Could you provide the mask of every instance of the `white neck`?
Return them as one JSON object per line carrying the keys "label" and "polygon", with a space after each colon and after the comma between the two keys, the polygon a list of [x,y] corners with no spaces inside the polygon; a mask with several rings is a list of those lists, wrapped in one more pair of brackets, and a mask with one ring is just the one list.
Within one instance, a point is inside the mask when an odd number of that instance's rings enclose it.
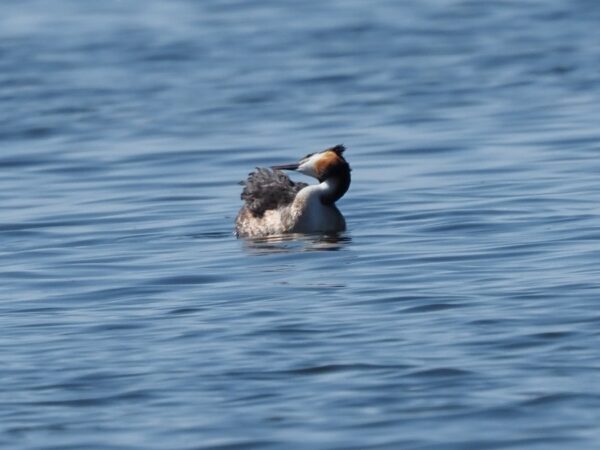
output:
{"label": "white neck", "polygon": [[330,178],[316,185],[310,185],[303,189],[299,192],[298,196],[303,198],[309,201],[319,200],[320,202],[323,197],[331,196],[338,188],[338,180],[334,178]]}
{"label": "white neck", "polygon": [[335,179],[329,179],[318,184],[305,187],[298,193],[291,208],[292,214],[292,224],[290,228],[293,232],[337,231],[345,230],[345,220],[339,211],[333,203],[324,203],[322,198],[334,195],[338,187],[339,180]]}

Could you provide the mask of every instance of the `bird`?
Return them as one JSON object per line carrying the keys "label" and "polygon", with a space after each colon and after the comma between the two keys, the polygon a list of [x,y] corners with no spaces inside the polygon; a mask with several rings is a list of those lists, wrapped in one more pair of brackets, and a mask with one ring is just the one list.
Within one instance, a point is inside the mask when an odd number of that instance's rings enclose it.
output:
{"label": "bird", "polygon": [[[258,168],[249,174],[247,180],[240,183],[244,186],[241,197],[244,202],[235,220],[235,233],[237,237],[252,238],[293,233],[328,233],[346,230],[346,220],[335,204],[349,189],[351,179],[350,175],[351,169],[343,154],[346,149],[343,145],[336,145],[321,151],[308,154],[295,163],[271,166],[271,168]],[[302,182],[293,182],[282,170],[295,171],[317,179],[319,183],[310,185]]]}

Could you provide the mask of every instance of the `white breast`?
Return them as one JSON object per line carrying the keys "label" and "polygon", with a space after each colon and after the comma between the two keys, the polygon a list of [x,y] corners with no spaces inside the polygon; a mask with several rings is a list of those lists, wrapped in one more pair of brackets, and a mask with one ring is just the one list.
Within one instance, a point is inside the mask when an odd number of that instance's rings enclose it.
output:
{"label": "white breast", "polygon": [[344,218],[335,205],[324,205],[321,201],[321,197],[323,190],[329,187],[325,182],[318,185],[309,186],[301,190],[296,197],[291,208],[293,212],[294,219],[294,223],[290,231],[299,233],[322,232],[332,232],[345,230],[346,226]]}

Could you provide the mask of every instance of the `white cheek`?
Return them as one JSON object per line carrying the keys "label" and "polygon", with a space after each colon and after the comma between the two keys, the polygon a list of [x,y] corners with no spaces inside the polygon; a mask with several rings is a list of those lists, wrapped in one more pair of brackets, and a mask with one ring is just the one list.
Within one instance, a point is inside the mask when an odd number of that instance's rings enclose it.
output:
{"label": "white cheek", "polygon": [[297,171],[306,175],[314,177],[315,175],[314,169],[312,166],[311,161],[306,161],[308,162],[301,164],[297,170]]}

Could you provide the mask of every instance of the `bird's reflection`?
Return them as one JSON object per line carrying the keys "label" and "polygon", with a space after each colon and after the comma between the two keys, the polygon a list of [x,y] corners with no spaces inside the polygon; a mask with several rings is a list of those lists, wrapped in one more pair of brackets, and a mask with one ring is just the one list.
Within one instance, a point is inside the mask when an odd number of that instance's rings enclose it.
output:
{"label": "bird's reflection", "polygon": [[255,254],[292,253],[298,252],[327,251],[337,251],[346,247],[351,241],[351,237],[341,231],[337,233],[293,234],[270,236],[243,240],[245,249],[249,252]]}

